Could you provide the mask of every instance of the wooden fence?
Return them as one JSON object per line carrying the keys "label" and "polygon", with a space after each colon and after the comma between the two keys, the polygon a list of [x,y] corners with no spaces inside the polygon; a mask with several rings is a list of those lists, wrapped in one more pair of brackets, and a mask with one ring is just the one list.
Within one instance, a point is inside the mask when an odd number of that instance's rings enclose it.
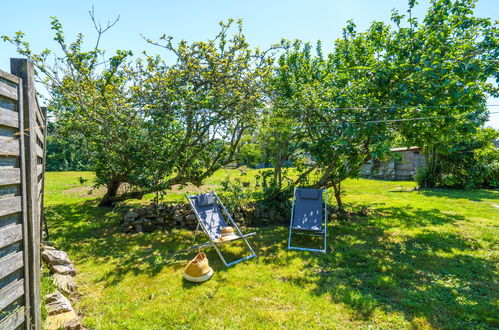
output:
{"label": "wooden fence", "polygon": [[46,133],[46,113],[39,105],[34,86],[34,71],[32,63],[24,59],[11,59],[11,74],[0,70],[0,329],[14,329],[18,328],[41,329],[40,294],[40,248],[41,218],[43,214],[43,195]]}

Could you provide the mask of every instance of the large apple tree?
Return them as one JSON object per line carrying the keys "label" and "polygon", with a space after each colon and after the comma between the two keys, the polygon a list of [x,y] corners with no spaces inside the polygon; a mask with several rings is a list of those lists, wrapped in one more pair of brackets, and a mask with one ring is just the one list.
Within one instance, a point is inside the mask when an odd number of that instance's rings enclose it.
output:
{"label": "large apple tree", "polygon": [[[72,43],[66,40],[62,26],[55,17],[51,22],[59,48],[58,52],[46,50],[37,55],[33,53],[22,32],[18,32],[14,37],[2,37],[16,46],[19,53],[29,58],[36,66],[39,80],[45,84],[50,95],[48,99],[50,114],[58,123],[59,133],[81,137],[90,155],[91,165],[96,174],[96,185],[106,187],[106,192],[99,205],[106,206],[130,198],[141,198],[145,193],[163,190],[174,184],[191,182],[197,184],[233,158],[242,135],[254,122],[254,112],[263,102],[262,82],[272,63],[272,48],[265,52],[250,48],[242,32],[242,24],[231,20],[221,24],[221,30],[212,41],[188,43],[184,40],[175,45],[170,37],[163,36],[156,44],[175,55],[177,62],[170,64],[157,57],[149,56],[133,61],[131,51],[119,51],[109,58],[100,47],[103,35],[114,23],[101,27],[90,13],[98,34],[96,45],[85,51],[84,38],[80,33]],[[50,60],[50,55],[55,55],[55,65]]]}

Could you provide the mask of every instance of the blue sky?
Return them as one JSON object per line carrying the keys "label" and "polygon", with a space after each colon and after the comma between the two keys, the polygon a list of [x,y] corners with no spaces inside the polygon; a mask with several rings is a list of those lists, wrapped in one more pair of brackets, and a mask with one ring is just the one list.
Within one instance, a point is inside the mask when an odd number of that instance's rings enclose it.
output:
{"label": "blue sky", "polygon": [[[176,40],[185,39],[191,41],[204,40],[213,37],[219,30],[218,22],[230,18],[243,18],[246,36],[251,45],[265,48],[283,38],[313,41],[322,40],[324,52],[330,50],[334,40],[340,36],[347,20],[353,19],[360,30],[367,28],[371,21],[380,20],[388,22],[393,8],[397,8],[401,13],[407,9],[407,0],[310,0],[306,1],[290,0],[249,0],[243,1],[216,0],[204,1],[194,0],[184,1],[162,0],[100,0],[43,0],[23,1],[21,6],[17,1],[0,0],[0,10],[5,13],[0,21],[0,34],[12,35],[17,31],[23,31],[35,52],[48,48],[52,49],[56,47],[49,24],[51,15],[58,17],[65,28],[67,38],[71,39],[80,31],[88,38],[89,46],[94,43],[95,33],[87,12],[94,6],[96,17],[104,24],[120,15],[120,20],[113,29],[106,33],[101,44],[105,50],[112,52],[118,49],[128,49],[137,54],[146,49],[151,54],[158,53],[167,58],[167,54],[159,48],[147,45],[140,34],[155,40],[163,34],[174,36]],[[479,16],[499,20],[499,0],[478,0],[475,13]],[[12,46],[0,41],[0,69],[9,71],[9,58],[18,56]],[[428,7],[429,0],[421,0],[415,11],[415,16],[422,18]],[[491,116],[490,125],[499,129],[499,114]],[[499,104],[499,100],[491,99],[488,103]],[[495,107],[491,111],[499,111],[499,107]]]}

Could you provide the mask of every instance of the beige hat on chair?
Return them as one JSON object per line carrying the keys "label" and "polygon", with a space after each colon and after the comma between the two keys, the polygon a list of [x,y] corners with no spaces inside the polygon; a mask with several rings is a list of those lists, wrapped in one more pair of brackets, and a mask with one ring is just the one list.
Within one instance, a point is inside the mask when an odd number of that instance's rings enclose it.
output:
{"label": "beige hat on chair", "polygon": [[221,236],[214,241],[219,242],[221,242],[233,240],[239,238],[239,236],[235,234],[234,229],[231,227],[223,227],[221,230]]}

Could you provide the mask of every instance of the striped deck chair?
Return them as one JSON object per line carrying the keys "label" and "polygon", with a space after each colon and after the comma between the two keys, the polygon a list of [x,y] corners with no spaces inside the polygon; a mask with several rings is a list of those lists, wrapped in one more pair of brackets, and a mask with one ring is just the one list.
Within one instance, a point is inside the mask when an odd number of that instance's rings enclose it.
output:
{"label": "striped deck chair", "polygon": [[[327,229],[327,206],[324,201],[327,193],[326,189],[318,189],[296,188],[295,187],[291,216],[288,243],[288,249],[312,251],[326,253]],[[292,234],[300,234],[323,237],[323,249],[316,249],[293,246],[292,243]]]}
{"label": "striped deck chair", "polygon": [[[257,256],[247,240],[248,237],[256,234],[255,232],[243,235],[239,228],[226,209],[215,192],[197,195],[186,195],[187,198],[195,213],[198,222],[193,243],[188,250],[199,249],[206,247],[214,247],[220,258],[225,265],[229,267],[240,262]],[[229,263],[225,259],[220,250],[219,246],[242,239],[250,252],[250,255]],[[223,210],[229,220],[231,225],[236,231],[234,236],[229,240],[220,240],[222,228],[229,227],[222,213]],[[200,227],[208,237],[209,241],[205,243],[194,245],[199,227]]]}

